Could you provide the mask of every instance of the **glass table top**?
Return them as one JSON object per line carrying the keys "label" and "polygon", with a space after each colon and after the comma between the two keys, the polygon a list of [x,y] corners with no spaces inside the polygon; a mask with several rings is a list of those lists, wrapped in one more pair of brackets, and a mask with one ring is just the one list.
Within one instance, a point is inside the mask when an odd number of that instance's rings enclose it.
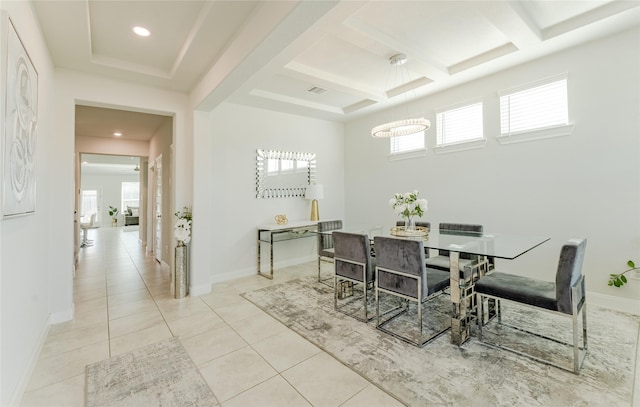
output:
{"label": "glass table top", "polygon": [[347,226],[341,229],[329,231],[317,232],[323,234],[330,234],[336,231],[341,232],[365,234],[372,240],[377,236],[381,236],[405,239],[422,240],[425,248],[459,252],[505,259],[514,259],[549,240],[549,237],[539,236],[493,233],[458,232],[453,231],[441,232],[437,230],[430,230],[427,237],[412,237],[396,236],[391,234],[391,227],[383,227],[379,226],[371,227]]}

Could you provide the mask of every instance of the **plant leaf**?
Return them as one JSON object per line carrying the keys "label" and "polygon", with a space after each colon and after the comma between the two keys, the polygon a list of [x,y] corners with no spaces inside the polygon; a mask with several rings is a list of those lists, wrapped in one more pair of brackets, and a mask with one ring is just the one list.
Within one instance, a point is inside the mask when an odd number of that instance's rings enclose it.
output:
{"label": "plant leaf", "polygon": [[617,287],[620,287],[621,285],[620,281],[617,279],[614,281],[614,285]]}
{"label": "plant leaf", "polygon": [[628,267],[633,268],[635,268],[635,263],[631,260],[630,259],[627,263]]}
{"label": "plant leaf", "polygon": [[627,283],[627,278],[623,275],[621,275],[620,278],[623,283]]}

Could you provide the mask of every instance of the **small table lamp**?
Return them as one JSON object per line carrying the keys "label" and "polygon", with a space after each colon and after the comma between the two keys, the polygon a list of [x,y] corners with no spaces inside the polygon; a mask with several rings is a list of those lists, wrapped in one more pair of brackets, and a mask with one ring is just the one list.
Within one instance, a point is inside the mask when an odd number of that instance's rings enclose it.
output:
{"label": "small table lamp", "polygon": [[316,200],[324,198],[324,192],[322,184],[315,184],[307,186],[305,194],[306,199],[312,200],[311,212],[310,221],[319,221],[318,201]]}

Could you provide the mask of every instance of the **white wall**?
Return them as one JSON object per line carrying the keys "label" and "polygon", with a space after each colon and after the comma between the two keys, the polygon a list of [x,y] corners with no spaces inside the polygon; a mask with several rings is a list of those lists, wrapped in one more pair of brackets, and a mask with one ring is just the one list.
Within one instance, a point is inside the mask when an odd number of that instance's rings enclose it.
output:
{"label": "white wall", "polygon": [[[571,237],[586,237],[588,241],[584,267],[588,291],[636,300],[640,299],[640,281],[633,281],[622,289],[607,287],[608,274],[624,271],[627,259],[640,260],[640,119],[640,34],[637,29],[543,58],[432,96],[413,104],[435,124],[434,109],[476,98],[483,98],[486,144],[485,148],[446,154],[435,154],[430,147],[426,157],[396,161],[388,161],[389,140],[373,139],[369,134],[371,127],[390,118],[383,114],[364,118],[346,125],[346,219],[360,223],[385,221],[390,226],[396,219],[387,202],[393,193],[417,189],[429,200],[429,210],[424,219],[436,226],[440,222],[479,223],[485,225],[485,231],[550,236],[551,240],[515,261],[498,263],[500,268],[542,279],[554,280],[560,246]],[[507,145],[499,145],[494,137],[499,133],[499,106],[496,91],[568,71],[569,115],[576,128],[571,136]],[[432,127],[426,134],[429,147],[435,146],[436,128]]]}
{"label": "white wall", "polygon": [[[272,112],[264,110],[223,103],[209,115],[209,135],[196,137],[195,143],[202,148],[209,147],[208,157],[197,158],[195,170],[198,181],[195,190],[210,188],[209,194],[201,193],[194,203],[194,248],[204,243],[199,236],[206,236],[206,249],[210,251],[208,263],[197,267],[208,267],[211,281],[218,281],[256,272],[256,226],[263,224],[275,223],[274,216],[278,214],[286,214],[289,220],[299,220],[310,219],[310,202],[302,198],[256,199],[256,149],[267,149],[315,153],[317,157],[317,183],[323,184],[325,189],[325,199],[319,201],[321,219],[344,218],[344,183],[343,124]],[[317,254],[316,239],[310,238],[280,244],[276,250],[276,262],[280,266],[308,260]],[[208,213],[203,217],[209,221],[207,225],[201,225],[198,216],[205,209]],[[268,265],[268,255],[264,264]]]}
{"label": "white wall", "polygon": [[[48,321],[66,316],[56,313],[64,308],[54,306],[55,289],[52,282],[56,277],[56,270],[65,267],[66,275],[61,278],[71,288],[72,232],[73,205],[68,206],[64,212],[57,212],[52,197],[67,193],[71,203],[72,192],[71,188],[56,189],[57,175],[52,169],[61,156],[55,154],[56,144],[51,135],[54,124],[54,114],[49,107],[54,97],[53,66],[29,2],[2,1],[0,9],[8,12],[29,55],[38,73],[38,121],[36,133],[37,141],[35,177],[36,181],[36,214],[28,216],[0,220],[0,358],[1,362],[0,377],[0,405],[6,406],[16,403],[22,393],[48,330]],[[53,245],[60,233],[69,235],[69,244],[65,251],[59,252],[59,247]],[[53,220],[60,216],[68,220],[59,230]],[[69,155],[69,166],[73,163],[73,151]],[[72,304],[70,298],[66,303],[68,311]],[[73,181],[73,172],[69,172],[68,179]]]}

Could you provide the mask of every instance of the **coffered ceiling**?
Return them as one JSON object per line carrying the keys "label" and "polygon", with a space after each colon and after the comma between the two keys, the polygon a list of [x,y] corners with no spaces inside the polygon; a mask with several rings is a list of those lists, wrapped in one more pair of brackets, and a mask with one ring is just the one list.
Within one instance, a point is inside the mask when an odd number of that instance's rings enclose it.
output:
{"label": "coffered ceiling", "polygon": [[[170,1],[50,1],[32,2],[56,66],[184,92],[191,92],[201,81],[207,84],[207,92],[196,97],[201,103],[200,108],[209,109],[224,100],[236,103],[343,122],[410,98],[424,96],[535,58],[636,26],[640,23],[640,1],[504,1]],[[388,58],[397,53],[407,54],[405,76],[395,77]],[[133,25],[142,25],[151,30],[151,37],[141,38],[130,33]]]}

